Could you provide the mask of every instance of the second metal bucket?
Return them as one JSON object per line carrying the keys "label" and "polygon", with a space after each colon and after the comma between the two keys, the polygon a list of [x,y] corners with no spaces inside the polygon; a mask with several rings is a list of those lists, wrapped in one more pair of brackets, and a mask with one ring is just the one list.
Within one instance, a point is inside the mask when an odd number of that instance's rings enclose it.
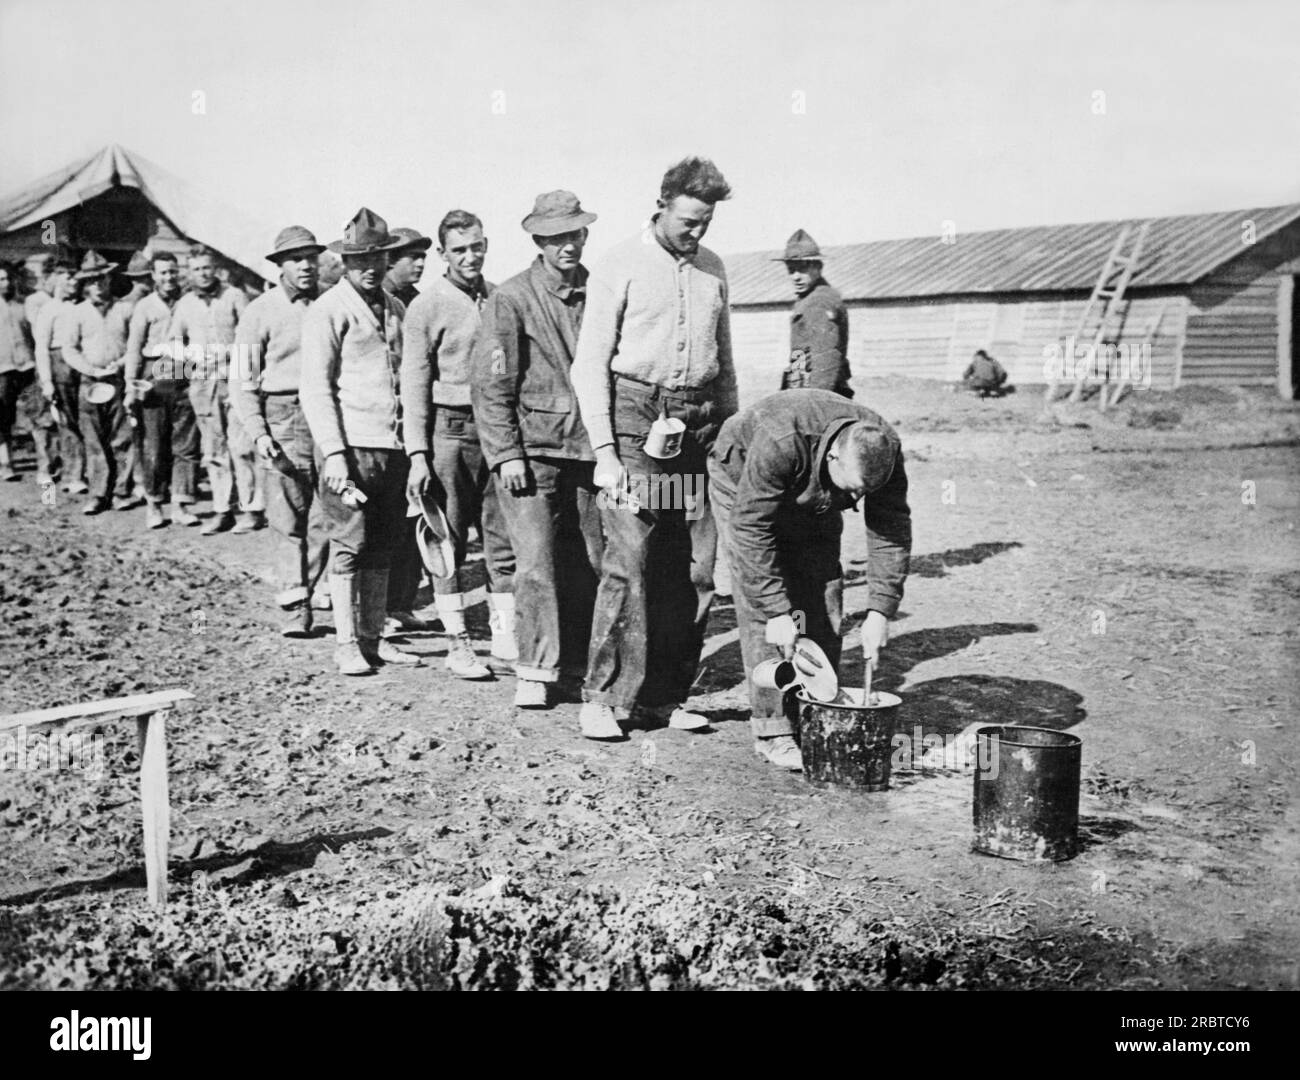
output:
{"label": "second metal bucket", "polygon": [[862,704],[863,690],[845,690],[841,697],[851,699],[822,702],[810,697],[803,690],[798,693],[801,745],[804,779],[817,786],[850,788],[870,792],[887,790],[889,786],[895,718],[901,698],[884,692],[875,694],[876,704],[867,707]]}
{"label": "second metal bucket", "polygon": [[1025,861],[1061,861],[1072,858],[1078,852],[1078,812],[1081,771],[1081,740],[1076,736],[1053,730],[1027,726],[1003,725],[977,729],[977,766],[974,778],[974,851]]}

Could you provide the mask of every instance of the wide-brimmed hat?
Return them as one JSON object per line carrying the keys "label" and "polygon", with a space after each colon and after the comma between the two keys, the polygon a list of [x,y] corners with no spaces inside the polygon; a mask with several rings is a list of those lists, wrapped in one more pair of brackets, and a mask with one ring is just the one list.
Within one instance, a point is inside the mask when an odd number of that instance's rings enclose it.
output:
{"label": "wide-brimmed hat", "polygon": [[134,278],[151,276],[151,262],[145,251],[137,251],[132,254],[124,272],[125,276]]}
{"label": "wide-brimmed hat", "polygon": [[798,229],[788,239],[782,256],[770,261],[791,262],[823,262],[823,256],[817,243],[804,229]]}
{"label": "wide-brimmed hat", "polygon": [[366,207],[362,207],[345,228],[343,238],[328,245],[328,249],[342,255],[360,255],[392,251],[403,245],[403,241],[391,235],[385,220]]}
{"label": "wide-brimmed hat", "polygon": [[428,251],[432,246],[434,242],[432,238],[425,236],[415,229],[406,227],[392,229],[392,236],[402,242],[394,251],[403,253],[411,250]]}
{"label": "wide-brimmed hat", "polygon": [[419,500],[411,499],[411,514],[418,513],[416,528],[417,545],[426,568],[433,577],[440,579],[450,578],[456,572],[455,552],[450,533],[450,526],[442,509],[437,502],[431,490],[427,488]]}
{"label": "wide-brimmed hat", "polygon": [[274,250],[266,256],[267,260],[277,263],[292,255],[311,254],[319,254],[326,249],[325,245],[319,243],[311,231],[302,226],[294,225],[282,229],[276,236]]}
{"label": "wide-brimmed hat", "polygon": [[536,196],[533,211],[522,220],[522,228],[531,235],[552,236],[574,231],[597,220],[597,215],[583,210],[576,194],[565,190],[556,190]]}
{"label": "wide-brimmed hat", "polygon": [[80,268],[73,277],[77,280],[87,280],[97,278],[109,273],[118,267],[119,263],[110,263],[94,250],[89,250],[83,258]]}

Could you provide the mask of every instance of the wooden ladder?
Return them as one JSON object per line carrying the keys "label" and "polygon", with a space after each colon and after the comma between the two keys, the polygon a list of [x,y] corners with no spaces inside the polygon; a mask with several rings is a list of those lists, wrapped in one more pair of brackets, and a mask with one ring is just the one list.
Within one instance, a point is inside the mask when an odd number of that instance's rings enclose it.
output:
{"label": "wooden ladder", "polygon": [[127,718],[137,719],[140,760],[140,779],[147,892],[150,901],[158,907],[165,905],[167,888],[167,864],[170,834],[170,821],[165,724],[165,716],[178,702],[193,699],[194,694],[182,689],[172,689],[159,692],[0,716],[0,732],[17,730],[25,741],[28,730],[58,734],[75,727]]}
{"label": "wooden ladder", "polygon": [[[1085,381],[1094,371],[1097,356],[1110,331],[1113,318],[1122,312],[1127,290],[1138,265],[1152,223],[1148,221],[1135,228],[1131,222],[1123,224],[1075,328],[1074,334],[1067,340],[1072,346],[1070,356],[1062,358],[1060,370],[1054,371],[1047,390],[1046,404],[1050,405],[1055,398],[1058,379],[1071,363],[1075,369],[1074,386],[1068,400],[1078,402],[1081,398]],[[1090,339],[1090,364],[1080,364],[1073,353],[1079,342]],[[1105,400],[1105,382],[1101,399]]]}

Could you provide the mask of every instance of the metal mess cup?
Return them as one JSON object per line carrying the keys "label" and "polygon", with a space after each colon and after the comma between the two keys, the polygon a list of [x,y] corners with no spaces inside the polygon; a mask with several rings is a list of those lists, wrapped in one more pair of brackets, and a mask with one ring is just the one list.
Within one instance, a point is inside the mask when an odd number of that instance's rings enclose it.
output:
{"label": "metal mess cup", "polygon": [[758,688],[777,690],[784,693],[800,684],[801,678],[793,663],[788,660],[776,658],[760,662],[751,672],[751,680]]}
{"label": "metal mess cup", "polygon": [[91,404],[100,405],[109,403],[116,397],[117,387],[113,382],[106,380],[96,380],[87,388],[86,395],[87,399]]}
{"label": "metal mess cup", "polygon": [[651,425],[644,448],[645,455],[658,459],[670,459],[678,456],[681,451],[685,425],[682,420],[668,417],[662,413]]}

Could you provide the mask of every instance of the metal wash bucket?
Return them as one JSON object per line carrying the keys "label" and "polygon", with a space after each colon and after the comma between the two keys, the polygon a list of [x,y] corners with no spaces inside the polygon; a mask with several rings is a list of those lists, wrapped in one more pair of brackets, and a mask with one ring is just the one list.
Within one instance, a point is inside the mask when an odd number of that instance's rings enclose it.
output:
{"label": "metal wash bucket", "polygon": [[1027,861],[1065,861],[1078,853],[1078,812],[1081,771],[1081,740],[1076,736],[1053,730],[1027,726],[1004,725],[979,728],[976,733],[978,766],[974,776],[974,852]]}
{"label": "metal wash bucket", "polygon": [[859,688],[843,690],[835,701],[823,702],[811,697],[804,691],[798,692],[803,775],[808,782],[820,787],[840,787],[870,792],[888,791],[891,768],[892,742],[900,697],[882,692],[874,693],[875,705],[863,706],[864,691]]}

